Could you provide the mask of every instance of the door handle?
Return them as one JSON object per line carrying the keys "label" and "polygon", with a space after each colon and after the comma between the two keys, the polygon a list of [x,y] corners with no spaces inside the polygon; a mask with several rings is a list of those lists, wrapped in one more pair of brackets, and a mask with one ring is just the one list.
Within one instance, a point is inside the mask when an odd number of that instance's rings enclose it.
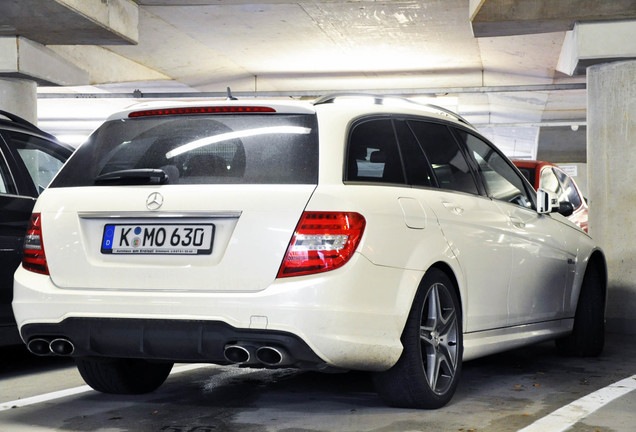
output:
{"label": "door handle", "polygon": [[523,220],[517,217],[513,216],[509,216],[509,218],[513,226],[514,226],[521,229],[525,228],[526,224]]}
{"label": "door handle", "polygon": [[459,215],[463,214],[464,210],[464,208],[452,202],[444,201],[442,201],[442,205],[450,211],[458,215]]}

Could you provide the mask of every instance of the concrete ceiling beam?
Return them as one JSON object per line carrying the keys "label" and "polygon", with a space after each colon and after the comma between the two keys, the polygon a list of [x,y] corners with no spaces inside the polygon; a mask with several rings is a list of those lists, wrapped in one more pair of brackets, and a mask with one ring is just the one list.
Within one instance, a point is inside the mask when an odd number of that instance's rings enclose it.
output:
{"label": "concrete ceiling beam", "polygon": [[560,57],[556,69],[568,75],[585,75],[587,67],[597,64],[636,58],[636,45],[624,42],[636,40],[636,20],[608,23],[604,22],[592,23],[577,23],[572,31],[567,33],[563,43]]}
{"label": "concrete ceiling beam", "polygon": [[51,50],[40,44],[21,37],[0,37],[0,78],[16,78],[32,80],[41,85],[83,85],[88,83],[88,72],[65,60]]}
{"label": "concrete ceiling beam", "polygon": [[21,0],[0,2],[0,36],[13,36],[18,35],[45,45],[109,45],[136,44],[138,40],[138,6],[133,0],[111,0],[107,1],[97,0]]}
{"label": "concrete ceiling beam", "polygon": [[547,0],[470,0],[469,13],[473,31],[475,37],[488,37],[557,32],[572,30],[576,22],[636,19],[636,0],[565,0],[561,1]]}

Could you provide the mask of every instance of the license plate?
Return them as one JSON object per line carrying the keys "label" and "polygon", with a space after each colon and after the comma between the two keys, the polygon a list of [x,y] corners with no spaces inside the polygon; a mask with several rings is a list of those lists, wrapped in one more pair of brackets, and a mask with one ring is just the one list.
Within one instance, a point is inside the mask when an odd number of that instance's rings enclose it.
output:
{"label": "license plate", "polygon": [[104,228],[101,250],[102,254],[167,254],[186,255],[211,254],[215,228],[213,224],[107,224]]}

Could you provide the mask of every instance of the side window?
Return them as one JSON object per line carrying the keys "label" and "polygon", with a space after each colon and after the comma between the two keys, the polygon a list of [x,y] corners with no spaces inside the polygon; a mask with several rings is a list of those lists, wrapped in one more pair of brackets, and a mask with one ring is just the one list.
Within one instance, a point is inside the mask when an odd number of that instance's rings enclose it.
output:
{"label": "side window", "polygon": [[391,120],[387,118],[378,119],[376,118],[362,121],[354,125],[350,133],[347,155],[347,165],[345,180],[356,181],[405,184],[405,178],[395,135]]}
{"label": "side window", "polygon": [[473,176],[467,162],[451,132],[445,125],[422,121],[409,120],[408,123],[415,135],[418,142],[425,154],[432,167],[434,175],[440,188],[475,194],[479,193]]}
{"label": "side window", "polygon": [[575,209],[582,205],[582,200],[577,190],[573,180],[563,172],[555,169],[556,174],[560,181],[564,190],[564,195],[568,201],[572,204]]}
{"label": "side window", "polygon": [[474,157],[479,167],[480,173],[484,180],[489,196],[495,199],[511,203],[528,208],[532,208],[532,199],[529,197],[522,178],[517,173],[495,149],[485,142],[475,136],[462,131],[458,131],[458,135],[462,138],[470,152]]}
{"label": "side window", "polygon": [[11,139],[13,147],[17,150],[17,153],[26,167],[32,181],[36,188],[38,195],[45,189],[62,166],[66,160],[66,155],[59,154],[52,146],[49,142],[41,138],[16,132],[7,132]]}
{"label": "side window", "polygon": [[395,126],[400,148],[403,158],[409,184],[415,186],[424,186],[429,187],[434,186],[433,173],[423,151],[419,145],[412,132],[405,120],[395,120]]}

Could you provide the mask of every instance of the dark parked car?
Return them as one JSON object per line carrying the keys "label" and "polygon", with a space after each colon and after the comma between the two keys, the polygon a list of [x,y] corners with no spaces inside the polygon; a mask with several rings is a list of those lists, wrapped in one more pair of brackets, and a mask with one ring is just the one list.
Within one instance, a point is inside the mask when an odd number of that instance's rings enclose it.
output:
{"label": "dark parked car", "polygon": [[54,137],[18,116],[0,110],[0,346],[11,345],[21,343],[14,318],[11,304],[13,296],[13,275],[22,259],[24,237],[36,199],[52,179],[73,152],[73,148],[57,141]]}
{"label": "dark parked car", "polygon": [[568,218],[587,233],[588,231],[588,208],[587,203],[576,183],[568,174],[556,165],[550,162],[530,160],[511,160],[536,189],[541,188],[551,192],[557,195],[559,201],[566,201],[572,204],[574,211]]}

